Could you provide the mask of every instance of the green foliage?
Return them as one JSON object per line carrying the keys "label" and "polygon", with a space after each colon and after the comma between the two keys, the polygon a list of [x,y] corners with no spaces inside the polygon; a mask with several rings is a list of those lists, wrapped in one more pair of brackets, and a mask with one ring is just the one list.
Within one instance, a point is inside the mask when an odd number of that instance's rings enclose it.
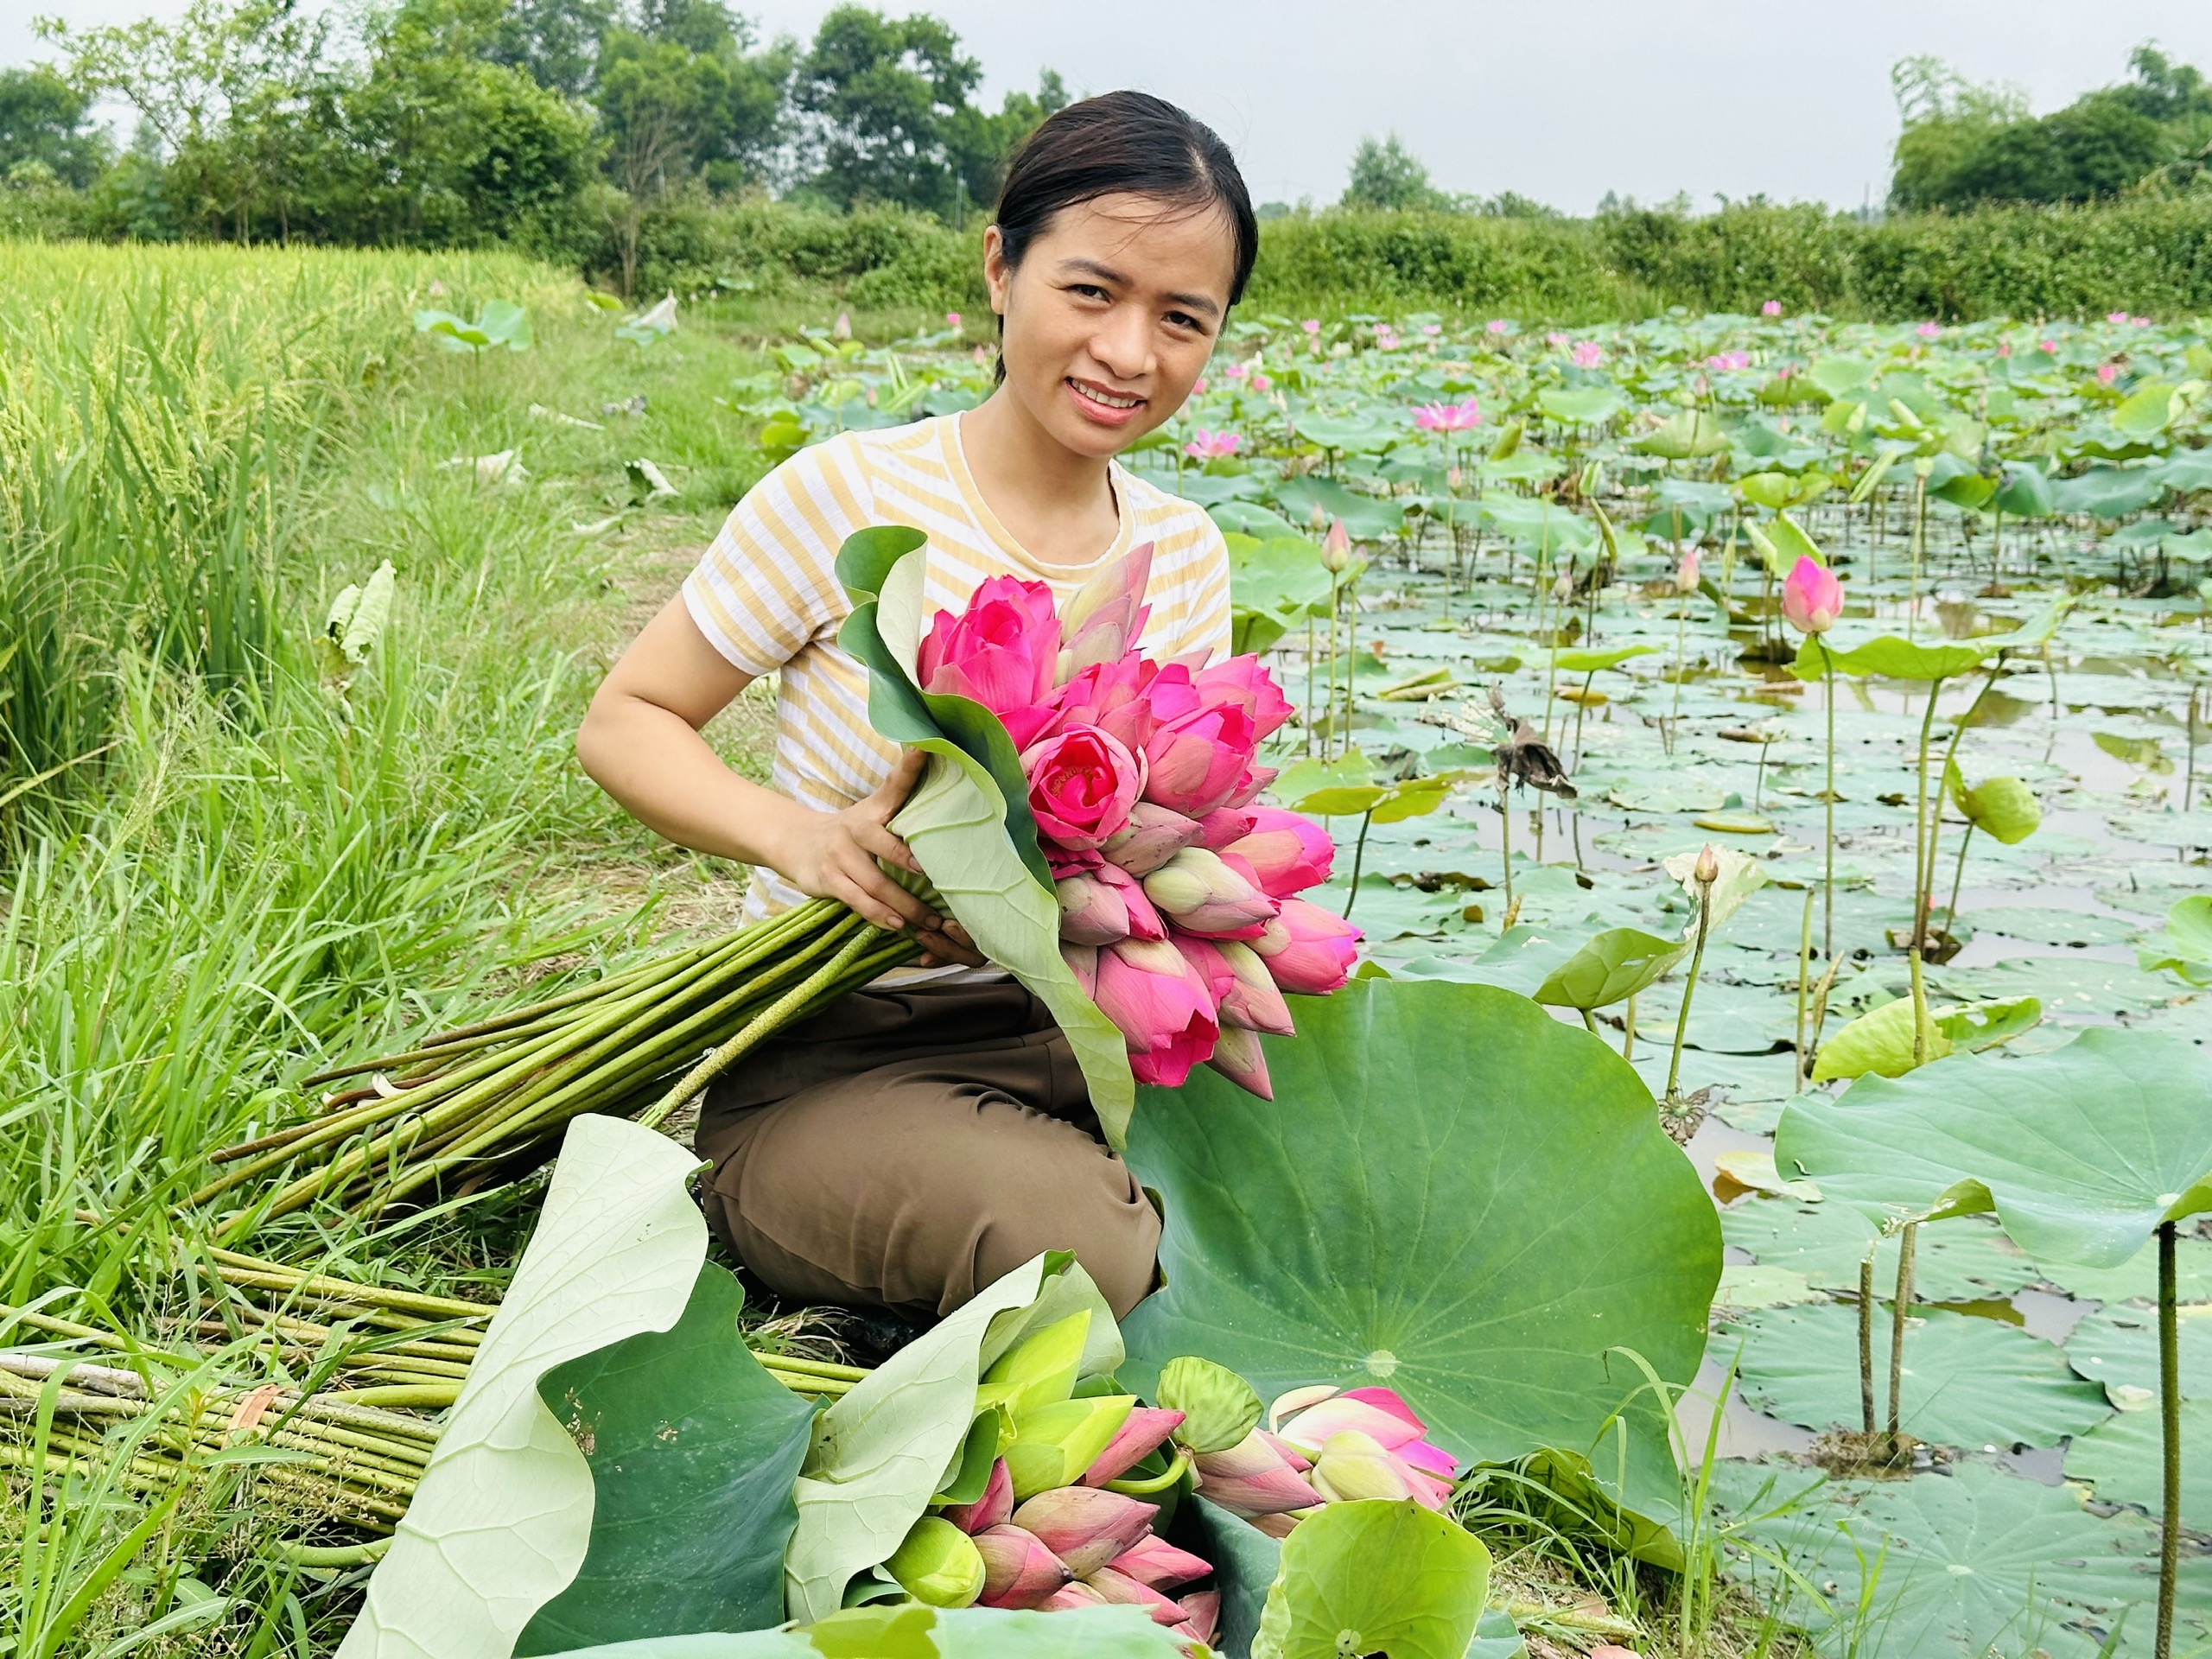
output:
{"label": "green foliage", "polygon": [[1432,185],[1427,167],[1414,156],[1394,131],[1380,143],[1370,136],[1362,138],[1351,163],[1349,181],[1338,205],[1351,209],[1397,210],[1450,207],[1450,199]]}
{"label": "green foliage", "polygon": [[106,135],[90,119],[88,97],[47,68],[34,67],[0,70],[0,181],[22,188],[35,184],[42,175],[79,190],[88,187],[111,160]]}
{"label": "green foliage", "polygon": [[1301,1523],[1282,1544],[1282,1564],[1251,1647],[1253,1659],[1337,1659],[1338,1656],[1379,1651],[1398,1659],[1464,1659],[1486,1603],[1491,1556],[1483,1545],[1454,1521],[1408,1501],[1332,1503]]}

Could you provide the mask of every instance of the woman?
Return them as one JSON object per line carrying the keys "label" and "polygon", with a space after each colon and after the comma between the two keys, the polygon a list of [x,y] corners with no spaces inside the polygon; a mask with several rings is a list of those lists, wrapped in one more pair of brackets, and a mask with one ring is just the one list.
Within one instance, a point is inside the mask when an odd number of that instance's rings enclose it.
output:
{"label": "woman", "polygon": [[[739,1259],[779,1295],[937,1318],[1043,1249],[1073,1249],[1119,1315],[1154,1287],[1160,1218],[1134,1177],[1103,1144],[1071,1051],[1040,1003],[976,955],[963,933],[883,874],[913,859],[886,827],[921,770],[868,726],[865,672],[833,642],[849,606],[832,569],[842,539],[869,524],[909,524],[930,536],[925,611],[957,607],[995,574],[1049,582],[1064,601],[1103,563],[1153,543],[1145,651],[1159,657],[1228,651],[1230,609],[1225,545],[1202,511],[1134,477],[1112,458],[1173,416],[1186,399],[1252,270],[1258,235],[1245,188],[1222,140],[1170,104],[1126,91],[1077,103],[1047,119],[1013,159],[984,249],[984,272],[1002,341],[996,390],[966,414],[831,439],[786,461],[741,501],[677,596],[645,628],[596,693],[577,741],[588,772],[636,817],[680,845],[753,866],[748,914],[763,917],[810,895],[838,899],[880,926],[909,928],[925,947],[921,968],[889,976],[766,1046],[707,1096],[696,1144],[714,1167],[702,1195],[710,1223]],[[780,671],[772,785],[760,788],[728,770],[698,731],[759,675]]]}

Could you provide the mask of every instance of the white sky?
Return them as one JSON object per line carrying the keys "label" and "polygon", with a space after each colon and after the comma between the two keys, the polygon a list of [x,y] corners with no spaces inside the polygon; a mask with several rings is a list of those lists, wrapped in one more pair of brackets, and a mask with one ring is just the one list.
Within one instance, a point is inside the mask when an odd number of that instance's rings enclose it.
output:
{"label": "white sky", "polygon": [[[1594,0],[1579,4],[1508,0],[1128,0],[1099,8],[1043,0],[876,0],[884,11],[935,10],[985,65],[988,102],[1053,66],[1077,92],[1136,86],[1180,103],[1217,128],[1238,152],[1255,200],[1329,201],[1342,190],[1349,156],[1362,135],[1396,130],[1446,189],[1488,194],[1509,188],[1580,213],[1610,188],[1649,201],[1686,188],[1703,208],[1718,194],[1823,200],[1844,207],[1884,194],[1896,122],[1886,73],[1895,58],[1926,51],[1948,59],[1972,79],[2018,81],[2041,112],[2123,75],[2127,51],[2149,37],[2212,73],[2212,4],[2204,0],[1862,0],[1849,8],[1784,0]],[[41,56],[29,16],[50,10],[79,25],[179,10],[182,0],[8,0],[0,5],[0,64]],[[821,0],[735,0],[768,33],[809,34],[828,6]]]}

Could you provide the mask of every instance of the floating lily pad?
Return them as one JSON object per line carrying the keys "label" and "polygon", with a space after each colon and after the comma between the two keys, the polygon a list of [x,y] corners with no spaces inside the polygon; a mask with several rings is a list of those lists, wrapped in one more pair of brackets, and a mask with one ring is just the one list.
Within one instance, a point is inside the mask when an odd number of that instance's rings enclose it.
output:
{"label": "floating lily pad", "polygon": [[[2073,1375],[2061,1350],[2007,1324],[1931,1307],[1916,1315],[1905,1338],[1900,1427],[1922,1440],[1952,1446],[2054,1446],[2102,1421],[2110,1409],[2101,1390]],[[1749,1313],[1734,1327],[1745,1338],[1739,1373],[1746,1402],[1785,1420],[1815,1428],[1855,1427],[1862,1421],[1858,1367],[1859,1321],[1856,1308],[1832,1304]],[[1891,1321],[1885,1314],[1875,1319],[1874,1353],[1878,1413],[1885,1413]],[[1716,1336],[1716,1351],[1726,1352],[1728,1335]]]}
{"label": "floating lily pad", "polygon": [[1993,906],[1971,911],[1967,916],[1978,931],[1993,932],[2052,945],[2099,945],[2121,944],[2137,936],[2143,929],[2139,919],[2104,917],[2081,911],[2017,906]]}
{"label": "floating lily pad", "polygon": [[[1763,1199],[1741,1201],[1721,1212],[1724,1240],[1763,1262],[1796,1268],[1818,1287],[1856,1292],[1860,1262],[1878,1236],[1873,1224],[1847,1204]],[[2044,1271],[2005,1238],[1998,1227],[1980,1218],[1965,1217],[1923,1226],[1916,1232],[1914,1288],[1918,1300],[1936,1302],[1999,1300],[2037,1281]],[[1874,1261],[1878,1294],[1888,1294],[1896,1281],[1899,1242],[1894,1235],[1882,1239]]]}
{"label": "floating lily pad", "polygon": [[[2159,1383],[2156,1309],[2124,1304],[2108,1306],[2079,1321],[2069,1337],[2064,1352],[2078,1374],[2103,1384],[2119,1403],[2131,1406],[2156,1396]],[[2179,1310],[2177,1319],[2181,1389],[2184,1399],[2212,1399],[2212,1305],[2200,1304]]]}
{"label": "floating lily pad", "polygon": [[[2102,1302],[2155,1301],[2158,1294],[2157,1246],[2154,1241],[2119,1268],[2099,1269],[2070,1265],[2048,1266],[2042,1269],[2044,1278],[2074,1296]],[[2212,1241],[2192,1237],[2177,1239],[2177,1292],[2181,1302],[2212,1301]]]}
{"label": "floating lily pad", "polygon": [[[2089,1482],[2100,1501],[2142,1508],[2154,1517],[2164,1515],[2161,1414],[2153,1407],[2140,1410],[2120,1412],[2070,1445],[2064,1459],[2065,1474],[2070,1478]],[[2212,1530],[2212,1465],[2202,1450],[2212,1446],[2212,1399],[2184,1401],[2181,1409],[2181,1442],[2183,1447],[2182,1511],[2184,1526],[2199,1532]]]}

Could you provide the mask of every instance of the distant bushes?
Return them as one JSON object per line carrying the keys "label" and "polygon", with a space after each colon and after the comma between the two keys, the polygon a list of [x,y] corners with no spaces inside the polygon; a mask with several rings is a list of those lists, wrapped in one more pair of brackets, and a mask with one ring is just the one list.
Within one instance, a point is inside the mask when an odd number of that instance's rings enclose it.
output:
{"label": "distant bushes", "polygon": [[[1491,218],[1446,212],[1338,210],[1268,220],[1246,313],[1439,312],[1583,321],[1653,315],[1677,304],[1695,312],[1753,312],[1771,298],[1793,313],[1814,310],[1877,320],[2096,315],[2120,308],[2164,316],[2212,311],[2212,194],[2069,207],[2020,207],[1897,217],[1872,225],[1814,206],[1743,205],[1703,217],[1637,210],[1584,220]],[[737,283],[766,297],[830,289],[842,302],[864,308],[982,308],[979,227],[957,234],[926,213],[868,207],[848,213],[763,200],[732,204],[701,197],[662,207],[641,228],[637,290],[695,292]],[[585,253],[587,272],[609,281],[619,267],[613,234]]]}

